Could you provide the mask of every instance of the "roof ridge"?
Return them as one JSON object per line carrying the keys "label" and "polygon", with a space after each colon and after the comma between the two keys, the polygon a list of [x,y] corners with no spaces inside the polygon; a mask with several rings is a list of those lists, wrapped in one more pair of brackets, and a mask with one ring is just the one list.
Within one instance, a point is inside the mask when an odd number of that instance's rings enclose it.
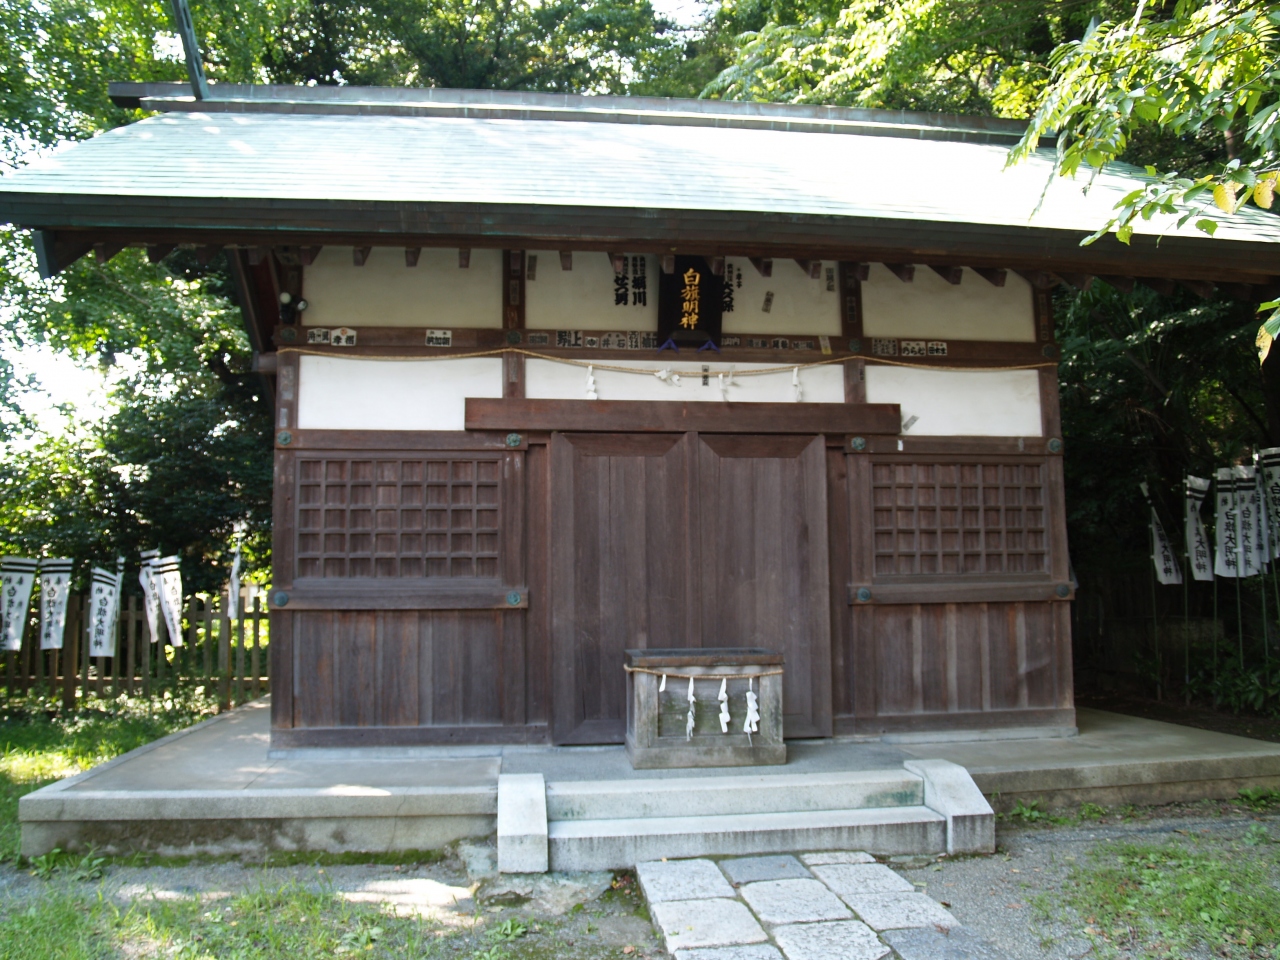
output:
{"label": "roof ridge", "polygon": [[823,105],[738,101],[433,88],[211,84],[211,99],[195,100],[184,83],[112,82],[109,93],[116,105],[166,112],[313,113],[340,115],[399,115],[488,117],[515,119],[743,127],[903,136],[924,139],[956,139],[993,143],[1012,143],[1020,139],[1026,128],[1025,121],[900,110],[882,110]]}

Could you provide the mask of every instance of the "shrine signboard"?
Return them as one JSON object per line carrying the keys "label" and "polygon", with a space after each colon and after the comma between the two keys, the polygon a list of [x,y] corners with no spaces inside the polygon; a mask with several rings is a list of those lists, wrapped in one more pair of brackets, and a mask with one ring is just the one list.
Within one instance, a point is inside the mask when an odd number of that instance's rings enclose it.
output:
{"label": "shrine signboard", "polygon": [[677,344],[702,345],[710,339],[718,348],[721,336],[723,293],[723,279],[713,273],[705,258],[690,256],[675,256],[673,272],[661,274],[659,284],[658,340],[663,344],[670,340]]}

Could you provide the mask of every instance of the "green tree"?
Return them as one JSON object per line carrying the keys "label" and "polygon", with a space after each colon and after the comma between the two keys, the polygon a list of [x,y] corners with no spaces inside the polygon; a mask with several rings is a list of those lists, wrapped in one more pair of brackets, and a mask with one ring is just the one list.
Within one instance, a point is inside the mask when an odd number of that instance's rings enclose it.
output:
{"label": "green tree", "polygon": [[[1135,218],[1177,214],[1179,226],[1194,219],[1196,227],[1212,235],[1220,215],[1230,215],[1250,200],[1269,210],[1280,171],[1280,5],[1251,2],[1200,3],[1180,0],[1168,12],[1141,4],[1131,17],[1094,24],[1082,39],[1062,44],[1052,55],[1052,72],[1025,138],[1010,158],[1014,163],[1035,151],[1044,133],[1057,134],[1056,169],[1061,176],[1074,176],[1078,170],[1098,170],[1118,159],[1145,161],[1151,181],[1122,199],[1115,216],[1085,242],[1114,230],[1121,242],[1129,242]],[[1192,142],[1208,140],[1211,148],[1171,152],[1166,148],[1172,138]]]}
{"label": "green tree", "polygon": [[1044,67],[1057,44],[1080,33],[1093,15],[1112,6],[1091,0],[1064,3],[1018,0],[858,0],[842,5],[820,0],[792,0],[755,13],[760,26],[751,25],[738,37],[734,60],[707,89],[708,94],[728,98],[1025,117],[1047,77]]}

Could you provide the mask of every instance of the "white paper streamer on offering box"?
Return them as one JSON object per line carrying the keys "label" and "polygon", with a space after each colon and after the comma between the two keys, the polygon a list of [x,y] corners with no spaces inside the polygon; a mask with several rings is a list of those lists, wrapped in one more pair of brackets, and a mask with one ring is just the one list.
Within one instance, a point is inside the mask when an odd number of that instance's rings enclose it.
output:
{"label": "white paper streamer on offering box", "polygon": [[13,652],[20,650],[27,619],[27,612],[39,562],[35,558],[7,557],[0,561],[0,588],[3,592],[3,606],[0,610],[0,620],[3,626],[3,650]]}
{"label": "white paper streamer on offering box", "polygon": [[40,649],[62,649],[71,576],[74,561],[70,559],[43,559],[40,564]]}

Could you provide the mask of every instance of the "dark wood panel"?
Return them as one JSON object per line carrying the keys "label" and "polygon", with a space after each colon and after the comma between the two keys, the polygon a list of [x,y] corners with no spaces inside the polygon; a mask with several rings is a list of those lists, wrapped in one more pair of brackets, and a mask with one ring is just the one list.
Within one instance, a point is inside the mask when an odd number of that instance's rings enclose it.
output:
{"label": "dark wood panel", "polygon": [[[530,591],[526,586],[505,584],[499,579],[399,578],[368,577],[336,578],[297,578],[287,592],[287,607],[292,610],[448,610],[521,609],[528,606]],[[278,591],[273,591],[273,604],[279,607]]]}
{"label": "dark wood panel", "polygon": [[1063,601],[1073,599],[1074,593],[1069,582],[1054,582],[1043,576],[1020,581],[990,577],[965,580],[945,580],[902,576],[846,585],[844,589],[846,602],[855,605],[873,604],[930,603],[964,603],[1026,601]]}
{"label": "dark wood panel", "polygon": [[550,523],[550,450],[545,444],[530,447],[526,461],[527,496],[527,571],[530,594],[538,598],[526,615],[526,711],[529,723],[549,724],[551,712],[551,610],[549,581],[551,532]]}
{"label": "dark wood panel", "polygon": [[501,724],[503,720],[499,678],[501,667],[501,614],[488,612],[444,611],[421,615],[420,623],[425,656],[429,650],[431,669],[422,673],[424,696],[429,691],[433,703],[432,725],[443,726],[472,723],[479,724]]}
{"label": "dark wood panel", "polygon": [[1062,674],[1063,650],[1069,648],[1069,619],[1063,615],[1065,604],[1054,602],[959,603],[903,603],[896,605],[864,605],[851,609],[850,655],[855,660],[855,699],[852,710],[842,704],[841,714],[871,725],[889,717],[934,716],[936,729],[946,729],[948,722],[940,715],[1031,714],[1071,707],[1069,672]]}
{"label": "dark wood panel", "polygon": [[831,719],[830,632],[826,447],[821,437],[764,438],[747,436],[700,437],[698,449],[700,525],[702,646],[759,647],[782,650],[786,665],[784,680],[785,734],[790,737],[829,736]]}
{"label": "dark wood panel", "polygon": [[[862,438],[864,445],[859,449],[849,446],[849,452],[864,456],[877,455],[877,459],[886,459],[895,455],[907,460],[923,457],[931,457],[948,462],[969,462],[997,456],[1004,458],[1025,458],[1033,460],[1056,455],[1048,449],[1049,439],[1042,437],[913,437],[909,436],[898,438],[871,435]],[[846,438],[846,445],[854,438]]]}
{"label": "dark wood panel", "polygon": [[897,404],[729,403],[655,401],[526,400],[466,398],[466,430],[538,430],[633,433],[638,432],[699,432],[741,434],[782,434],[847,433],[897,434],[900,429],[900,408]]}
{"label": "dark wood panel", "polygon": [[377,618],[377,647],[378,681],[376,695],[379,725],[392,727],[415,726],[419,723],[419,667],[421,650],[419,640],[419,614],[414,611],[395,611],[379,614]]}
{"label": "dark wood panel", "polygon": [[531,724],[523,726],[467,724],[451,726],[403,726],[306,728],[285,730],[275,729],[272,733],[273,748],[396,746],[497,744],[538,744],[547,742],[548,732],[545,724]]}
{"label": "dark wood panel", "polygon": [[372,612],[356,612],[345,611],[333,613],[333,623],[336,667],[337,726],[375,726],[378,722],[376,705],[377,695],[376,681],[377,677],[376,640],[377,614]]}
{"label": "dark wood panel", "polygon": [[834,724],[836,735],[867,736],[898,733],[925,733],[937,731],[973,731],[1027,727],[1053,727],[1068,728],[1076,726],[1076,716],[1074,708],[1043,710],[1023,710],[960,712],[946,714],[890,715],[863,717],[836,717]]}
{"label": "dark wood panel", "polygon": [[687,645],[683,628],[690,578],[685,547],[688,530],[686,465],[689,441],[685,436],[554,436],[551,449],[551,633],[555,697],[553,704],[553,737],[560,743],[621,742],[624,732],[625,702],[624,649],[653,646],[676,647]]}
{"label": "dark wood panel", "polygon": [[273,730],[292,728],[294,724],[295,695],[294,682],[295,619],[293,614],[273,609],[269,615],[270,642],[268,646],[269,674],[271,681],[271,722]]}
{"label": "dark wood panel", "polygon": [[334,613],[317,611],[293,614],[295,631],[295,663],[294,676],[295,706],[294,723],[295,727],[334,726],[337,722],[337,706]]}
{"label": "dark wood panel", "polygon": [[852,577],[849,528],[850,520],[848,489],[848,458],[841,450],[828,448],[826,452],[828,515],[828,551],[829,563],[828,586],[831,638],[832,714],[851,713],[853,700],[851,650],[849,641],[851,613],[843,595]]}
{"label": "dark wood panel", "polygon": [[[512,449],[508,434],[477,431],[446,431],[442,432],[355,430],[292,429],[289,433],[289,444],[281,445],[277,436],[277,450],[291,450],[339,451],[367,455],[376,451],[379,456],[402,456],[425,451],[454,451],[490,454]],[[524,448],[523,438],[515,449]]]}

